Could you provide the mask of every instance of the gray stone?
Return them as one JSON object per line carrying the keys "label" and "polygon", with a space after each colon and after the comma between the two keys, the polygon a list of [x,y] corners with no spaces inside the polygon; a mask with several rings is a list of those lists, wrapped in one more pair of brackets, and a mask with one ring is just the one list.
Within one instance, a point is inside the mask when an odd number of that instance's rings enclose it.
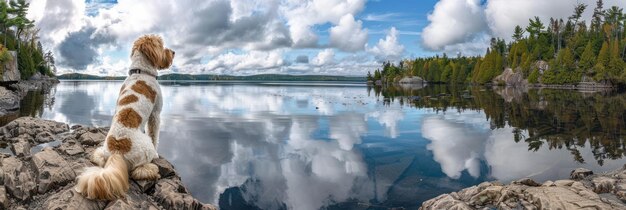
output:
{"label": "gray stone", "polygon": [[570,179],[576,180],[580,180],[583,179],[588,176],[592,175],[593,173],[592,171],[584,168],[578,168],[574,170],[570,173]]}
{"label": "gray stone", "polygon": [[20,103],[20,99],[19,95],[18,95],[12,91],[8,90],[5,88],[0,86],[0,116],[5,115],[11,112],[15,112],[15,111],[19,110]]}
{"label": "gray stone", "polygon": [[71,188],[60,191],[62,192],[55,193],[50,196],[43,202],[42,209],[52,209],[56,210],[67,209],[96,210],[104,209],[107,203],[106,201],[89,200]]}
{"label": "gray stone", "polygon": [[18,138],[20,139],[16,142],[12,143],[11,147],[11,151],[18,157],[22,157],[25,156],[30,155],[30,152],[31,146],[28,140],[27,140],[23,138]]}
{"label": "gray stone", "polygon": [[96,146],[98,145],[105,140],[106,134],[107,133],[103,133],[100,129],[89,129],[89,130],[81,135],[80,134],[79,140],[81,144],[91,146]]}
{"label": "gray stone", "polygon": [[1,81],[20,81],[21,77],[21,75],[17,67],[18,66],[17,59],[17,52],[15,51],[9,51],[9,55],[10,54],[12,59],[8,59],[10,60],[4,62],[2,67],[3,67],[1,71],[3,71],[1,75],[2,75]]}
{"label": "gray stone", "polygon": [[513,184],[516,184],[530,186],[540,186],[542,185],[529,178],[524,178],[513,182]]}
{"label": "gray stone", "polygon": [[4,174],[4,183],[7,192],[20,201],[28,201],[34,193],[36,188],[36,180],[33,175],[33,172],[20,160],[15,157],[10,157],[2,159],[2,167]]}
{"label": "gray stone", "polygon": [[32,163],[35,167],[38,180],[38,193],[44,193],[54,188],[64,186],[75,179],[76,175],[74,171],[67,161],[55,151],[50,148],[45,148],[43,151],[36,154],[32,157]]}

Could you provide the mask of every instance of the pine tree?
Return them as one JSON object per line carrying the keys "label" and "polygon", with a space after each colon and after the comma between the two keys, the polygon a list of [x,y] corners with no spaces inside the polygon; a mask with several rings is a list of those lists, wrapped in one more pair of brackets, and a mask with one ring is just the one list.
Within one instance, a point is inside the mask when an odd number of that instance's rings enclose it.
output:
{"label": "pine tree", "polygon": [[515,28],[513,36],[512,36],[515,41],[518,41],[523,38],[523,35],[524,31],[518,24]]}
{"label": "pine tree", "polygon": [[610,60],[610,56],[609,45],[607,42],[604,42],[600,51],[597,58],[596,63],[594,67],[595,69],[595,76],[594,78],[598,81],[605,80],[607,75],[608,75],[606,72],[606,68]]}
{"label": "pine tree", "polygon": [[592,68],[596,62],[596,59],[595,54],[593,50],[593,44],[592,42],[588,42],[578,64],[578,68],[585,72],[589,73],[593,72],[593,68]]}

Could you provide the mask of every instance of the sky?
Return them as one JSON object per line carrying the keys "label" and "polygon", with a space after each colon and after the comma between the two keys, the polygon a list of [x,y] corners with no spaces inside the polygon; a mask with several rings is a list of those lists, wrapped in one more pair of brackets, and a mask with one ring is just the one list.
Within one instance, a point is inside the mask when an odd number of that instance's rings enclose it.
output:
{"label": "sky", "polygon": [[[31,0],[28,16],[40,30],[39,38],[45,49],[53,52],[57,65],[57,74],[76,72],[97,75],[126,76],[130,62],[129,56],[133,40],[144,34],[157,34],[163,37],[166,46],[177,52],[172,67],[159,73],[252,75],[257,74],[334,75],[361,76],[380,67],[382,62],[433,56],[445,53],[449,55],[482,55],[486,50],[491,37],[501,37],[510,42],[515,25],[526,26],[529,18],[536,16],[547,22],[550,17],[568,18],[577,2],[590,5],[583,17],[588,20],[595,5],[595,0],[365,0],[161,0],[157,1],[139,0]],[[605,0],[605,8],[616,5],[625,8],[626,0]]]}

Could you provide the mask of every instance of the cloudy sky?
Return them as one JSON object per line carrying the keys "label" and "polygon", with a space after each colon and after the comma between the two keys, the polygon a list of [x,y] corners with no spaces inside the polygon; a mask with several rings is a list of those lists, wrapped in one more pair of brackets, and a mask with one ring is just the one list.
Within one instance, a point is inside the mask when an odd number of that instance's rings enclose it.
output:
{"label": "cloudy sky", "polygon": [[[525,26],[529,17],[538,16],[547,21],[551,17],[565,18],[570,15],[577,1],[591,5],[585,16],[587,20],[596,2],[592,0],[355,0],[163,0],[155,1],[133,0],[31,0],[31,6],[28,12],[29,17],[36,21],[36,26],[41,29],[40,38],[45,48],[54,52],[60,73],[78,72],[101,75],[125,75],[129,64],[129,50],[134,39],[143,34],[153,33],[161,35],[168,46],[177,52],[173,68],[160,73],[220,74],[245,75],[269,73],[301,74],[363,75],[368,71],[375,70],[383,60],[397,61],[404,58],[424,57],[444,53],[453,54],[476,55],[484,52],[489,39],[494,36],[509,38],[515,25]],[[626,0],[605,0],[605,8],[614,5],[626,6]]]}

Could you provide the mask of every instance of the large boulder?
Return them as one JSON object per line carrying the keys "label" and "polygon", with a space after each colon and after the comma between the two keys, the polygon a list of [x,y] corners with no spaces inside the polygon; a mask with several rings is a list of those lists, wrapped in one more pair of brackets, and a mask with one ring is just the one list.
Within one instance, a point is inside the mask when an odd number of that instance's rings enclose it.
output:
{"label": "large boulder", "polygon": [[522,74],[521,73],[521,69],[519,69],[515,72],[510,68],[506,68],[502,73],[494,78],[492,82],[495,84],[499,84],[514,87],[523,87],[527,85],[527,81],[525,80],[524,79]]}
{"label": "large boulder", "polygon": [[[0,155],[0,192],[0,209],[32,209],[92,209],[96,210],[109,209],[215,209],[213,205],[201,203],[187,191],[173,165],[161,157],[152,161],[158,166],[161,179],[154,181],[142,181],[130,180],[130,189],[124,198],[108,201],[89,200],[74,190],[76,176],[86,167],[94,166],[88,159],[90,154],[105,138],[108,128],[96,128],[75,126],[70,131],[67,124],[34,118],[24,117],[16,120],[0,128],[0,135],[6,142],[11,142],[14,155]],[[33,149],[37,147],[44,147],[38,151]]]}
{"label": "large boulder", "polygon": [[402,77],[404,78],[400,79],[398,83],[403,84],[422,84],[426,83],[426,81],[420,77]]}

